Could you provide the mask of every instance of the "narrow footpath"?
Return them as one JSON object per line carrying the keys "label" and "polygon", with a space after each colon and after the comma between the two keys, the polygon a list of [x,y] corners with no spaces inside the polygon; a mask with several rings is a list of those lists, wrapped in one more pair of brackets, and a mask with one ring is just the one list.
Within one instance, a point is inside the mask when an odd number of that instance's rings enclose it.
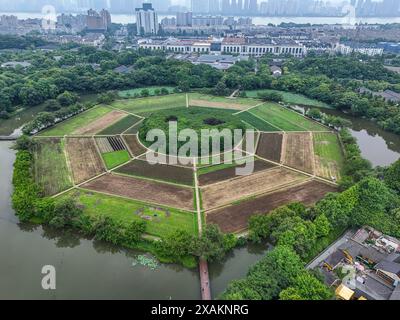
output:
{"label": "narrow footpath", "polygon": [[[203,259],[200,259],[199,264],[200,279],[201,289],[202,300],[208,301],[211,300],[211,291],[209,274],[207,261]],[[202,217],[200,200],[200,196],[198,180],[196,159],[194,159],[193,164],[195,185],[196,197],[196,204],[198,219],[198,225],[199,235],[201,236],[203,230],[202,221]]]}

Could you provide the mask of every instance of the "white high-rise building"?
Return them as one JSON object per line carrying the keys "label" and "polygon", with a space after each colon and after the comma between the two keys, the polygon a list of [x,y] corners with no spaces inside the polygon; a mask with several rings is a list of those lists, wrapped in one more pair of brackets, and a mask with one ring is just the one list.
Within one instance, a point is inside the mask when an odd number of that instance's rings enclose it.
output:
{"label": "white high-rise building", "polygon": [[136,8],[136,12],[137,34],[139,35],[155,35],[158,33],[159,29],[158,16],[151,3],[143,3],[142,8]]}

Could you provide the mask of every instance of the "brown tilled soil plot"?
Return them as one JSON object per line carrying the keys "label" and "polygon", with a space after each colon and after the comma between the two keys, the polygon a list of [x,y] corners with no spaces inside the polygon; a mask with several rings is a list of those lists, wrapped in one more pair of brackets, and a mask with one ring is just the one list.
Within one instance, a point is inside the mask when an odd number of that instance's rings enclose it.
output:
{"label": "brown tilled soil plot", "polygon": [[262,133],[260,139],[259,144],[257,150],[257,155],[263,158],[279,163],[281,160],[282,147],[283,135],[282,133]]}
{"label": "brown tilled soil plot", "polygon": [[94,140],[91,138],[66,138],[66,150],[68,155],[68,159],[73,173],[73,177],[76,184],[78,184],[98,175],[105,171],[102,161],[97,151]]}
{"label": "brown tilled soil plot", "polygon": [[250,175],[216,184],[211,185],[201,188],[203,204],[204,209],[208,210],[232,203],[248,197],[257,195],[275,190],[301,181],[306,179],[306,176],[283,168],[276,168],[274,169],[266,170]]}
{"label": "brown tilled soil plot", "polygon": [[141,201],[187,210],[193,211],[193,188],[182,187],[135,178],[109,174],[107,174],[82,186],[82,188],[114,195],[130,198]]}
{"label": "brown tilled soil plot", "polygon": [[286,142],[284,158],[284,164],[293,168],[304,171],[308,173],[312,174],[314,170],[314,163],[313,142],[310,133],[287,133],[286,136]]}
{"label": "brown tilled soil plot", "polygon": [[[199,175],[199,184],[202,186],[220,182],[234,178],[238,177],[236,170],[236,168],[244,168],[244,165],[239,165],[241,166],[235,167],[227,168],[220,170]],[[258,160],[254,161],[252,158],[251,161],[254,166],[253,174],[254,173],[275,167],[274,165],[264,161]]]}
{"label": "brown tilled soil plot", "polygon": [[100,118],[96,120],[84,127],[78,129],[73,132],[72,134],[77,135],[92,135],[97,133],[103,130],[118,121],[127,116],[127,114],[120,111],[115,110],[108,113]]}
{"label": "brown tilled soil plot", "polygon": [[140,160],[135,160],[117,169],[116,172],[124,174],[154,179],[181,184],[192,186],[194,178],[193,177],[193,169],[181,167],[165,165],[161,164],[152,165],[146,161]]}
{"label": "brown tilled soil plot", "polygon": [[296,186],[251,200],[207,213],[207,223],[212,224],[217,224],[224,233],[231,233],[243,231],[248,228],[248,221],[252,215],[269,213],[271,211],[277,208],[292,202],[301,202],[307,205],[311,205],[317,202],[324,197],[326,193],[338,191],[333,187],[323,183],[315,181],[312,181],[307,183]]}
{"label": "brown tilled soil plot", "polygon": [[136,135],[124,135],[123,138],[132,153],[132,155],[136,157],[143,154],[148,150],[145,148],[139,143],[138,138]]}
{"label": "brown tilled soil plot", "polygon": [[189,101],[189,106],[202,107],[213,108],[222,109],[243,110],[250,108],[253,105],[247,105],[235,103],[219,102],[212,101],[200,100],[193,99]]}

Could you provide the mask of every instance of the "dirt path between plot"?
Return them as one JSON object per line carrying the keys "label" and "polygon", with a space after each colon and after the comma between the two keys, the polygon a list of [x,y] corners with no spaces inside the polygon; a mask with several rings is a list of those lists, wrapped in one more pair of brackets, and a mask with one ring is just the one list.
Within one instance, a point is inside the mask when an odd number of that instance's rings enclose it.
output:
{"label": "dirt path between plot", "polygon": [[88,135],[95,134],[103,130],[113,124],[117,122],[123,118],[127,116],[127,114],[123,112],[115,110],[110,112],[89,124],[88,125],[78,129],[73,132],[72,134],[77,135]]}

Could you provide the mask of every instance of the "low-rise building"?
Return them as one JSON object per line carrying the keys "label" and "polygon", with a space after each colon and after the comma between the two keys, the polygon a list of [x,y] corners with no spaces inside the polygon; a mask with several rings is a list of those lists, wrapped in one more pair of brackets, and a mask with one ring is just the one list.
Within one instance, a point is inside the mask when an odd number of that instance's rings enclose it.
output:
{"label": "low-rise building", "polygon": [[353,53],[357,53],[364,54],[370,56],[382,55],[384,51],[384,49],[377,46],[378,45],[370,44],[358,43],[352,42],[348,42],[350,43],[340,43],[336,45],[335,51],[344,55],[348,55]]}

